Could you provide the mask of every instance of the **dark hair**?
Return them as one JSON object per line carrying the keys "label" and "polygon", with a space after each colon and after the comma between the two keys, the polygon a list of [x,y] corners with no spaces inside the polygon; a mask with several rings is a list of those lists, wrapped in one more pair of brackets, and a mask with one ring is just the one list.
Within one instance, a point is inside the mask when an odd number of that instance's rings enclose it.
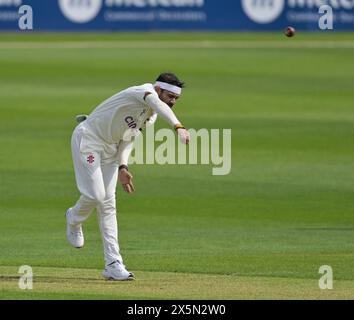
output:
{"label": "dark hair", "polygon": [[185,84],[185,83],[179,80],[175,74],[169,72],[165,72],[165,73],[160,74],[156,81],[164,82],[178,87],[183,88]]}

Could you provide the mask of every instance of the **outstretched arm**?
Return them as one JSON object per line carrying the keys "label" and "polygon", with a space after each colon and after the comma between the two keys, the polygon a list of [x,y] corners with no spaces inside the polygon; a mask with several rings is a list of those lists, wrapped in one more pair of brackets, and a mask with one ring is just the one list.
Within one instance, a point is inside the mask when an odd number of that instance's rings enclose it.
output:
{"label": "outstretched arm", "polygon": [[168,105],[159,99],[157,95],[147,92],[144,98],[148,106],[158,114],[176,130],[180,138],[183,143],[188,144],[190,139],[190,136],[188,132],[177,118],[174,113]]}
{"label": "outstretched arm", "polygon": [[157,95],[147,92],[145,95],[145,100],[148,106],[155,112],[159,115],[167,122],[172,126],[174,126],[180,123],[174,113],[168,105],[159,99]]}

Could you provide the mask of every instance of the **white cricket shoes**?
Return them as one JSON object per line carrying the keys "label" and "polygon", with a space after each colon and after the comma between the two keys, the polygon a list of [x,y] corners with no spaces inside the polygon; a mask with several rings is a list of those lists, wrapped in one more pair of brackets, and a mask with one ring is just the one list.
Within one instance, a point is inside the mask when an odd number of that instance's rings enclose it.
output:
{"label": "white cricket shoes", "polygon": [[74,247],[77,248],[82,248],[84,245],[84,238],[81,224],[77,226],[74,226],[69,223],[69,220],[68,216],[69,216],[71,212],[71,208],[69,208],[66,212],[67,229],[66,232],[68,242]]}
{"label": "white cricket shoes", "polygon": [[102,273],[103,277],[104,277],[109,280],[121,281],[128,280],[134,280],[135,278],[134,274],[126,270],[125,265],[120,262],[118,260],[106,266],[103,272]]}

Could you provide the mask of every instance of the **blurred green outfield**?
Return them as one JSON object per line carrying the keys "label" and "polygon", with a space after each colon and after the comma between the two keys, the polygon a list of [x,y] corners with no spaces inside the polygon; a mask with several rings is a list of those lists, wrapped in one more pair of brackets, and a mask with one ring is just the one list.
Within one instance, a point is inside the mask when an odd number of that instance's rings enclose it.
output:
{"label": "blurred green outfield", "polygon": [[[180,34],[176,33],[150,34],[123,33],[119,34],[0,34],[0,299],[327,299],[354,299],[354,42],[352,33],[300,34],[289,40],[281,34]],[[82,250],[73,249],[66,243],[64,211],[78,199],[71,160],[70,141],[76,114],[89,112],[104,99],[125,87],[152,81],[164,70],[172,70],[188,84],[174,110],[189,128],[232,128],[232,172],[226,176],[211,176],[212,165],[131,165],[137,191],[132,195],[123,194],[121,187],[117,188],[120,244],[127,267],[136,273],[137,281],[127,283],[105,282],[100,276],[103,265],[102,245],[95,213],[84,226],[86,244]],[[18,267],[31,264],[34,271],[34,290],[23,291],[18,288]],[[321,291],[318,285],[320,265],[331,265],[334,273],[334,289]],[[159,119],[159,128],[166,125]]]}

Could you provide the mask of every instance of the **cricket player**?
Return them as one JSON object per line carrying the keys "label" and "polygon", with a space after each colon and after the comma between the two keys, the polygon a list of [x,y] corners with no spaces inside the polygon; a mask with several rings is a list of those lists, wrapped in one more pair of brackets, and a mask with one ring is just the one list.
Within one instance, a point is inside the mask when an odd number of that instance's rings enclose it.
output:
{"label": "cricket player", "polygon": [[149,83],[132,87],[117,93],[102,103],[89,115],[80,119],[81,123],[76,127],[73,133],[71,143],[73,161],[77,186],[81,194],[79,199],[74,206],[68,209],[66,213],[67,227],[67,240],[73,247],[80,248],[84,246],[84,238],[81,224],[87,220],[94,208],[97,209],[99,224],[103,240],[105,267],[102,274],[106,279],[117,280],[129,280],[134,279],[134,275],[126,269],[119,249],[115,191],[118,180],[126,193],[134,193],[133,177],[128,168],[128,161],[133,145],[135,136],[148,124],[154,123],[158,115],[174,128],[183,143],[188,144],[190,138],[189,134],[171,109],[181,95],[184,84],[172,73],[164,73],[159,76],[154,84]]}

